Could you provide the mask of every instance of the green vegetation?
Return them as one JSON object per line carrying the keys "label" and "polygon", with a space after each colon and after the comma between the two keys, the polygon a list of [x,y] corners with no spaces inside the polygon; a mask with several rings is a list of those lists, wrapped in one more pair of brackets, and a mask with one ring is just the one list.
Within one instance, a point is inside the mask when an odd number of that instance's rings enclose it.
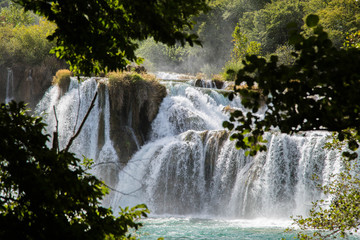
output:
{"label": "green vegetation", "polygon": [[273,1],[265,5],[262,9],[255,11],[245,13],[239,20],[240,31],[246,35],[249,39],[249,41],[255,41],[261,44],[264,53],[270,53],[275,51],[278,45],[282,45],[288,41],[288,33],[287,24],[290,22],[295,22],[300,26],[303,24],[302,19],[306,14],[303,10],[303,5],[307,1],[293,0],[285,0],[283,1]]}
{"label": "green vegetation", "polygon": [[[198,22],[193,31],[203,40],[203,48],[197,47],[191,48],[187,46],[183,47],[179,45],[170,50],[166,45],[158,44],[152,40],[139,43],[138,55],[146,59],[144,64],[150,69],[187,72],[194,73],[200,71],[210,75],[215,73],[224,72],[230,68],[239,68],[248,48],[250,55],[254,53],[269,56],[274,53],[280,54],[280,63],[292,64],[294,60],[290,54],[293,50],[288,43],[289,38],[287,24],[294,21],[297,25],[297,32],[306,31],[306,35],[312,33],[304,27],[304,19],[307,15],[315,13],[320,16],[320,23],[328,34],[335,47],[341,47],[346,37],[358,31],[360,24],[360,2],[353,0],[275,0],[271,1],[265,0],[252,1],[248,0],[210,0],[211,11],[205,15],[201,15],[194,19]],[[234,62],[234,58],[239,60]]]}
{"label": "green vegetation", "polygon": [[[199,71],[205,72],[209,76],[234,67],[234,59],[244,58],[243,51],[247,48],[249,54],[255,53],[269,56],[275,52],[285,54],[281,61],[292,63],[292,58],[286,48],[288,44],[288,34],[287,23],[296,22],[298,26],[298,32],[302,30],[304,16],[315,13],[320,16],[320,22],[336,47],[341,47],[346,37],[357,32],[360,25],[360,5],[358,1],[352,0],[276,0],[272,1],[266,0],[209,0],[211,11],[207,12],[206,1],[199,1],[195,5],[190,7],[186,5],[186,1],[176,1],[174,8],[170,11],[162,5],[160,6],[139,2],[133,6],[130,2],[119,6],[106,1],[102,2],[94,0],[81,12],[75,10],[77,5],[82,6],[83,1],[69,3],[56,1],[52,6],[42,5],[42,1],[15,0],[28,9],[36,11],[44,16],[48,16],[51,21],[58,22],[58,30],[52,33],[54,41],[50,47],[59,46],[52,52],[57,52],[58,56],[69,61],[73,66],[75,72],[79,66],[89,73],[97,74],[104,70],[114,70],[123,68],[132,61],[140,63],[143,56],[145,66],[151,70],[168,70],[195,73]],[[8,12],[10,8],[15,9],[13,16],[21,16],[12,26],[21,25],[30,25],[34,15],[27,12],[28,16],[20,14],[22,10],[5,0],[3,13]],[[110,15],[123,14],[127,16],[133,14],[146,12],[146,16],[132,19],[110,19]],[[148,26],[150,22],[161,22],[165,24],[159,31],[154,30],[155,26]],[[196,35],[202,40],[203,47],[196,46],[191,48],[192,43],[198,43]],[[242,47],[240,34],[248,47]],[[105,16],[101,10],[107,8],[109,14]],[[98,18],[86,18],[98,14]],[[232,33],[237,33],[238,37],[231,37]],[[83,24],[72,24],[72,22],[83,22]],[[178,23],[176,31],[172,25]],[[75,51],[84,52],[83,56]],[[43,49],[46,55],[49,49]],[[225,70],[221,71],[226,62]],[[186,27],[187,23],[193,27]],[[79,27],[88,25],[93,27]],[[139,29],[139,25],[146,27]],[[171,26],[168,30],[162,29]],[[240,60],[236,63],[242,65]],[[94,71],[89,71],[92,66]],[[199,15],[203,11],[207,13]],[[187,13],[182,16],[182,12]]]}
{"label": "green vegetation", "polygon": [[[4,24],[0,25],[0,65],[4,65],[10,67],[16,64],[24,64],[29,66],[40,65],[46,58],[50,56],[49,52],[54,46],[54,44],[49,42],[46,38],[55,30],[55,25],[45,20],[40,20],[39,24],[27,25],[29,22],[21,20],[17,20],[16,24],[10,23],[6,21]],[[11,10],[6,10],[6,8],[2,8],[0,14],[0,15]],[[17,14],[23,14],[21,9],[16,8]]]}
{"label": "green vegetation", "polygon": [[109,85],[111,86],[115,85],[119,82],[123,83],[124,84],[129,84],[134,83],[140,81],[155,82],[157,83],[158,81],[155,76],[155,75],[144,73],[128,72],[124,71],[122,72],[111,72],[107,74],[107,76],[109,80]]}
{"label": "green vegetation", "polygon": [[31,12],[25,12],[23,8],[22,8],[18,5],[12,3],[8,3],[6,8],[5,7],[1,5],[0,14],[0,25],[10,25],[14,26],[23,25],[31,25],[35,23],[38,19],[36,15]]}
{"label": "green vegetation", "polygon": [[341,47],[347,34],[359,30],[360,22],[360,5],[359,1],[353,0],[337,0],[327,1],[313,0],[309,1],[309,5],[305,6],[308,13],[314,13],[320,17],[320,23],[324,28],[325,31],[328,32],[330,38],[336,47]]}
{"label": "green vegetation", "polygon": [[91,166],[91,161],[85,158],[83,166],[80,160],[65,150],[58,151],[47,147],[48,135],[43,134],[45,125],[40,117],[32,117],[26,114],[25,105],[12,102],[8,105],[0,104],[0,183],[1,187],[0,206],[0,220],[1,224],[0,239],[90,239],[134,239],[128,231],[132,228],[136,229],[142,225],[135,220],[141,217],[146,217],[148,211],[145,205],[139,205],[131,209],[121,209],[118,217],[114,217],[111,209],[102,207],[100,202],[107,190],[103,183],[85,171]]}
{"label": "green vegetation", "polygon": [[231,60],[225,64],[223,75],[225,80],[230,81],[234,81],[236,78],[235,73],[243,67],[242,61],[244,60],[247,55],[260,55],[261,53],[261,44],[257,42],[253,41],[249,41],[246,35],[240,31],[240,28],[238,24],[235,28],[234,32],[232,34],[233,39],[232,41],[234,45],[233,47]]}
{"label": "green vegetation", "polygon": [[[294,225],[298,226],[301,231],[289,228],[287,231],[296,231],[298,239],[332,239],[339,236],[344,238],[351,235],[359,229],[360,209],[359,198],[360,200],[360,177],[358,171],[359,167],[357,163],[344,160],[344,167],[341,173],[333,176],[332,181],[328,184],[321,187],[321,189],[325,195],[333,197],[331,200],[319,200],[313,203],[309,216],[305,218],[301,216],[293,217]],[[317,229],[314,231],[309,232],[309,229]]]}
{"label": "green vegetation", "polygon": [[286,0],[284,1],[273,1],[265,5],[262,9],[245,13],[239,21],[241,31],[248,37],[250,41],[256,41],[260,43],[265,53],[273,53],[277,47],[286,44],[288,40],[288,33],[287,24],[293,22],[297,24],[299,32],[304,23],[303,19],[309,14],[315,14],[320,16],[320,23],[328,33],[330,38],[336,47],[341,47],[348,32],[352,32],[358,30],[360,25],[360,2],[353,0],[332,0],[328,1],[320,0]]}
{"label": "green vegetation", "polygon": [[230,60],[232,48],[232,39],[231,35],[241,16],[246,12],[261,9],[268,0],[210,0],[211,11],[194,18],[197,23],[194,27],[193,32],[198,35],[202,42],[202,47],[194,47],[177,45],[174,50],[168,50],[166,45],[159,44],[151,40],[139,43],[138,55],[145,58],[145,66],[150,69],[173,71],[190,73],[194,74],[200,71],[210,76],[220,72],[226,62]]}
{"label": "green vegetation", "polygon": [[[173,70],[181,72],[185,71],[185,69],[179,66],[188,58],[191,52],[193,53],[198,50],[191,51],[191,47],[187,43],[183,48],[180,43],[173,46],[169,46],[165,44],[161,43],[157,43],[152,37],[146,40],[139,43],[139,49],[135,52],[144,59],[144,64],[146,68],[152,71],[166,71]],[[199,47],[194,47],[195,49],[199,49]]]}
{"label": "green vegetation", "polygon": [[357,31],[352,33],[347,36],[345,40],[344,45],[345,48],[349,48],[353,47],[356,48],[360,48],[360,30]]}
{"label": "green vegetation", "polygon": [[31,10],[55,23],[57,30],[47,38],[56,42],[56,46],[52,51],[58,57],[67,61],[72,71],[76,73],[82,73],[86,75],[97,74],[103,71],[112,71],[125,68],[127,64],[133,62],[140,63],[141,59],[135,55],[135,51],[138,47],[137,40],[144,40],[152,36],[155,41],[164,43],[170,46],[179,41],[181,45],[190,44],[200,44],[197,34],[189,33],[193,26],[193,22],[190,18],[208,10],[207,0],[176,0],[154,1],[140,0],[136,1],[130,0],[121,1],[79,0],[54,0],[49,4],[47,0],[13,0],[27,9]]}
{"label": "green vegetation", "polygon": [[239,26],[236,26],[234,31],[232,35],[233,39],[233,44],[234,42],[232,61],[238,62],[244,59],[246,55],[260,55],[261,51],[261,44],[258,43],[253,41],[249,42],[249,41],[245,34],[242,33]]}

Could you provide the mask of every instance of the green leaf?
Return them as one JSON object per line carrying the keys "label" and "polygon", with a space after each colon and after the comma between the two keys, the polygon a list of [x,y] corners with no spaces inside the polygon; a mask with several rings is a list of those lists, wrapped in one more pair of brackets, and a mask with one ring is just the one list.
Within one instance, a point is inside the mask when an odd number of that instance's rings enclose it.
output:
{"label": "green leaf", "polygon": [[317,25],[319,22],[319,17],[317,15],[311,14],[308,17],[307,15],[306,21],[306,25],[309,27],[313,27],[317,26]]}

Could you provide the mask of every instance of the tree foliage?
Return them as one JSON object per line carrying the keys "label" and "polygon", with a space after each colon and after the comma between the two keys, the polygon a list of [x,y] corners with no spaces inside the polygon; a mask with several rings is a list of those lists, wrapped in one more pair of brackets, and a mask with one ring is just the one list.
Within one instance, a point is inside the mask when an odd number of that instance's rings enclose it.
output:
{"label": "tree foliage", "polygon": [[350,34],[349,33],[345,40],[344,45],[345,48],[360,48],[360,30],[354,32]]}
{"label": "tree foliage", "polygon": [[259,55],[261,51],[261,44],[254,41],[249,41],[247,37],[244,33],[242,33],[239,26],[236,26],[233,33],[232,34],[234,46],[233,49],[233,53],[232,60],[238,62],[236,61],[240,61],[245,58],[246,55]]}
{"label": "tree foliage", "polygon": [[[238,21],[242,32],[247,35],[250,41],[257,41],[261,44],[265,53],[273,53],[278,46],[286,44],[288,40],[287,28],[287,24],[291,22],[297,22],[299,31],[303,27],[305,17],[310,14],[317,14],[320,18],[320,23],[328,34],[330,39],[337,48],[341,46],[348,32],[352,33],[360,28],[360,5],[359,1],[351,0],[289,0],[274,0],[264,5],[259,9],[254,9],[243,14]],[[310,34],[310,31],[306,33]]]}
{"label": "tree foliage", "polygon": [[[360,138],[360,107],[359,102],[360,90],[356,87],[359,83],[360,77],[358,70],[360,66],[360,50],[355,48],[343,49],[335,48],[322,27],[317,25],[319,18],[311,14],[306,21],[307,25],[313,29],[313,35],[309,37],[299,34],[296,29],[291,33],[290,40],[294,44],[296,52],[292,53],[297,58],[292,66],[278,65],[278,57],[272,56],[269,61],[255,55],[247,57],[243,68],[237,72],[236,86],[244,82],[250,87],[257,84],[261,91],[252,91],[246,88],[234,88],[234,94],[242,94],[242,104],[251,111],[244,113],[237,111],[231,114],[230,122],[225,122],[224,126],[231,130],[235,128],[232,138],[237,140],[236,144],[237,148],[250,148],[250,154],[255,155],[257,151],[266,149],[262,137],[264,132],[276,128],[285,133],[291,133],[310,130],[324,130],[337,132],[339,140],[349,139],[349,150],[356,150],[358,146],[357,142]],[[257,114],[261,105],[260,99],[266,99],[266,109],[264,118]],[[358,154],[352,153],[349,157],[356,158]]]}
{"label": "tree foliage", "polygon": [[108,237],[115,239],[132,238],[128,231],[132,228],[136,229],[142,225],[135,220],[146,215],[148,211],[145,205],[140,205],[130,209],[122,209],[117,218],[113,216],[112,210],[101,206],[100,202],[107,190],[101,181],[86,172],[86,167],[81,165],[79,159],[75,157],[73,153],[48,148],[47,143],[49,136],[43,133],[45,125],[40,117],[33,117],[26,114],[25,105],[12,102],[7,105],[3,104],[0,105],[0,199],[0,239],[104,239]]}
{"label": "tree foliage", "polygon": [[46,57],[50,56],[49,52],[54,45],[54,44],[46,40],[46,37],[53,32],[55,28],[54,24],[44,20],[40,20],[39,24],[27,26],[19,24],[15,26],[11,25],[0,26],[0,63],[9,66],[19,63],[24,63],[31,66],[42,63]]}
{"label": "tree foliage", "polygon": [[229,61],[233,47],[232,40],[232,33],[238,22],[240,17],[246,12],[258,10],[262,8],[269,0],[210,0],[209,3],[211,10],[205,14],[202,14],[194,18],[197,24],[195,25],[193,30],[199,37],[202,41],[202,47],[190,47],[187,45],[183,48],[176,45],[176,58],[169,58],[167,47],[162,44],[156,44],[155,41],[144,41],[139,43],[139,48],[138,55],[145,58],[144,64],[147,68],[159,70],[186,72],[196,73],[200,71],[209,75],[220,72],[224,66],[224,63]]}
{"label": "tree foliage", "polygon": [[21,8],[19,5],[11,3],[8,7],[1,7],[0,12],[0,25],[3,25],[10,24],[14,26],[21,25],[30,25],[35,23],[36,19],[35,14],[34,14],[30,12],[24,12],[24,8]]}
{"label": "tree foliage", "polygon": [[207,0],[171,0],[159,1],[139,0],[135,1],[131,0],[120,1],[106,0],[54,0],[50,1],[44,0],[33,1],[29,0],[13,0],[28,9],[45,17],[57,25],[56,31],[47,39],[56,41],[57,46],[53,51],[59,58],[67,60],[73,71],[86,74],[97,73],[103,70],[113,70],[122,69],[130,62],[137,62],[141,60],[134,55],[138,45],[134,40],[144,40],[151,36],[158,42],[162,42],[168,45],[173,45],[178,41],[183,45],[187,42],[191,45],[200,43],[197,36],[190,32],[194,24],[190,17],[208,10]]}
{"label": "tree foliage", "polygon": [[239,23],[241,31],[248,36],[249,40],[259,42],[265,52],[270,53],[274,52],[277,46],[285,44],[288,40],[288,32],[287,25],[291,22],[296,22],[300,27],[303,23],[302,19],[304,15],[303,6],[303,1],[297,0],[286,0],[284,1],[273,1],[265,5],[262,9],[245,13],[239,20]]}
{"label": "tree foliage", "polygon": [[[357,163],[355,162],[344,161],[345,165],[340,174],[332,175],[332,180],[326,185],[321,187],[322,192],[330,199],[324,200],[319,200],[313,203],[309,216],[305,218],[300,216],[293,218],[294,222],[293,224],[299,227],[300,231],[297,231],[297,239],[327,239],[339,237],[345,237],[349,234],[352,234],[358,230],[360,223],[360,206],[359,202],[360,196],[360,180],[358,171],[359,167]],[[287,231],[295,231],[295,229],[287,229]]]}
{"label": "tree foliage", "polygon": [[320,18],[320,23],[324,28],[324,30],[328,33],[330,38],[336,47],[341,47],[346,36],[348,32],[352,32],[357,31],[360,27],[360,2],[355,0],[333,0],[329,1],[317,0],[309,0],[304,6],[306,14],[310,13],[318,15]]}

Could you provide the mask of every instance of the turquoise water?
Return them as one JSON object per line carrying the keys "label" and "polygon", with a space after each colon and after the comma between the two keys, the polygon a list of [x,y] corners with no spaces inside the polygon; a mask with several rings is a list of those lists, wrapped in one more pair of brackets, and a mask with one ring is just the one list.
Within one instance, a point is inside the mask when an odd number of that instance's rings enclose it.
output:
{"label": "turquoise water", "polygon": [[294,234],[284,233],[284,229],[292,223],[288,220],[284,221],[274,221],[266,219],[248,220],[226,220],[210,219],[188,218],[177,218],[172,217],[168,218],[149,218],[144,221],[144,227],[139,230],[141,240],[152,240],[160,237],[164,237],[164,239],[196,239],[200,240],[215,239],[227,239],[231,240],[238,239],[252,239],[265,240],[286,238],[289,239],[293,239]]}
{"label": "turquoise water", "polygon": [[[294,239],[295,233],[285,233],[284,230],[291,225],[291,220],[271,220],[267,219],[245,220],[230,220],[208,219],[192,218],[170,217],[168,218],[149,218],[143,221],[145,225],[136,233],[140,234],[140,240],[155,240],[162,236],[165,240],[184,239],[211,240],[217,240],[221,239],[228,240],[269,240],[285,238],[288,239]],[[346,239],[360,239],[359,234]]]}

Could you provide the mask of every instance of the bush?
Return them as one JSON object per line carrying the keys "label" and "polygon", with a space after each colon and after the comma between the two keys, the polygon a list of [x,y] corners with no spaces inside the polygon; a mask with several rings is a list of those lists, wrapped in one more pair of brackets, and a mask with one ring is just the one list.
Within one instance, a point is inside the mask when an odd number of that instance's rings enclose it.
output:
{"label": "bush", "polygon": [[243,65],[240,61],[236,62],[230,61],[228,62],[227,62],[223,70],[222,75],[226,82],[227,81],[235,81],[236,77],[236,73],[243,67]]}
{"label": "bush", "polygon": [[70,78],[72,74],[70,70],[65,69],[61,69],[57,71],[55,76],[53,77],[52,84],[55,85],[60,86],[58,87],[63,88],[69,85],[70,82]]}
{"label": "bush", "polygon": [[224,79],[222,75],[218,74],[213,74],[211,79],[214,81],[224,81]]}
{"label": "bush", "polygon": [[[295,64],[294,63],[296,59],[292,54],[292,52],[295,52],[295,50],[293,46],[288,44],[278,46],[274,54],[279,57],[278,64],[289,65]],[[267,56],[268,59],[270,59],[270,56]]]}
{"label": "bush", "polygon": [[124,71],[122,72],[111,72],[107,74],[107,76],[109,80],[109,85],[112,86],[118,84],[116,83],[121,83],[126,85],[137,82],[141,81],[156,82],[157,82],[155,75],[144,73],[128,72]]}

